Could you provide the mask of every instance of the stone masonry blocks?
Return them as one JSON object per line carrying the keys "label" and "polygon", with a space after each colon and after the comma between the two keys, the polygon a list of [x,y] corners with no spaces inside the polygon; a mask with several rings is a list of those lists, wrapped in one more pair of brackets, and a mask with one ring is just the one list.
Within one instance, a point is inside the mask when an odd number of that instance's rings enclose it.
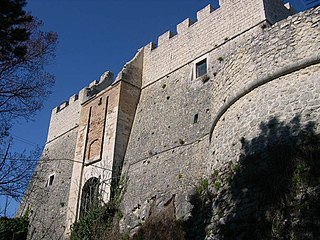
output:
{"label": "stone masonry blocks", "polygon": [[[319,76],[320,66],[320,7],[287,18],[290,14],[280,0],[221,0],[219,9],[215,10],[209,5],[197,13],[198,21],[193,23],[188,18],[177,26],[177,36],[169,31],[160,36],[157,48],[151,43],[142,49],[121,71],[112,85],[94,82],[79,92],[79,100],[73,95],[68,102],[52,111],[47,143],[42,158],[47,160],[38,165],[35,177],[21,206],[21,213],[29,206],[38,206],[32,216],[34,235],[40,238],[46,234],[54,239],[67,238],[72,224],[78,216],[82,185],[92,176],[104,181],[101,190],[105,202],[112,194],[111,184],[116,185],[121,173],[126,188],[120,207],[123,214],[120,227],[124,231],[134,231],[148,219],[153,203],[159,211],[173,199],[176,220],[186,220],[190,217],[192,209],[190,198],[201,181],[208,178],[217,170],[224,174],[230,163],[237,163],[242,153],[242,138],[250,141],[261,134],[261,126],[271,119],[287,124],[292,124],[292,119],[298,120],[302,127],[312,123],[315,131],[320,132],[319,120],[320,98]],[[196,63],[206,58],[207,72],[202,76],[197,78],[195,73]],[[259,79],[270,77],[267,81],[237,98],[240,92],[247,89]],[[219,118],[210,139],[210,130],[213,122],[222,107],[232,102]],[[46,184],[49,174],[56,174],[55,187],[47,188]],[[88,161],[91,149],[94,156],[92,162]],[[32,194],[32,186],[41,186]],[[208,232],[207,239],[216,238]],[[218,223],[212,218],[211,227]],[[49,161],[60,158],[67,161]],[[216,212],[213,204],[212,213]],[[55,223],[56,218],[61,219]]]}
{"label": "stone masonry blocks", "polygon": [[[235,39],[227,42],[207,53],[209,80],[205,82],[192,77],[193,66],[194,62],[188,63],[172,71],[163,72],[163,76],[159,78],[157,74],[153,75],[152,80],[141,92],[141,100],[138,105],[125,159],[124,175],[128,177],[128,184],[122,205],[122,209],[125,213],[124,221],[129,228],[133,229],[141,223],[145,217],[144,209],[148,209],[148,201],[154,197],[159,198],[164,194],[184,199],[185,192],[180,190],[192,191],[202,177],[210,176],[214,170],[222,168],[231,162],[236,162],[239,156],[241,147],[240,138],[253,139],[258,132],[260,123],[266,121],[271,117],[289,121],[300,114],[303,125],[309,121],[318,121],[319,97],[318,76],[319,66],[314,64],[306,68],[296,69],[291,74],[284,71],[294,60],[306,60],[319,52],[320,41],[318,13],[320,9],[315,9],[280,22],[269,28],[258,25]],[[261,76],[275,71],[283,71],[283,75],[257,88],[233,104],[220,119],[214,131],[212,140],[205,158],[198,152],[207,151],[206,146],[202,144],[204,139],[208,140],[209,129],[213,118],[224,103],[235,96],[239,90],[244,88]],[[193,178],[193,187],[190,187],[190,180],[183,177],[190,174]],[[153,56],[146,54],[144,61],[148,62]],[[180,155],[181,149],[190,149],[184,154]],[[179,186],[175,185],[177,180],[180,176]],[[136,206],[140,206],[141,211],[135,210]],[[196,113],[198,118],[194,121]],[[156,54],[157,48],[152,54]],[[175,210],[181,211],[180,207]]]}
{"label": "stone masonry blocks", "polygon": [[186,31],[193,23],[191,19],[189,18],[186,19],[182,22],[177,25],[177,33],[180,34]]}

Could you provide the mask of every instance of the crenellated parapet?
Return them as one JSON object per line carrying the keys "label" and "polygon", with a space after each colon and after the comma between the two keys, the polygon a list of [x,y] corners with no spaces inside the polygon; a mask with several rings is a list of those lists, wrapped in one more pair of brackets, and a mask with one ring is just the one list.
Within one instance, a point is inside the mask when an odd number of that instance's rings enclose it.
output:
{"label": "crenellated parapet", "polygon": [[143,49],[140,49],[136,55],[127,63],[125,65],[118,75],[116,79],[114,79],[114,75],[112,72],[108,71],[102,74],[99,80],[95,80],[75,94],[55,108],[52,111],[49,130],[47,142],[51,141],[73,129],[79,125],[79,121],[80,111],[81,105],[88,100],[94,98],[98,94],[106,89],[110,87],[114,84],[119,81],[124,81],[135,87],[139,89],[141,88],[141,81],[143,62]]}
{"label": "crenellated parapet", "polygon": [[168,31],[159,36],[157,43],[150,43],[144,47],[145,51],[144,56],[144,68],[142,80],[143,87],[153,82],[178,68],[195,60],[213,49],[218,47],[252,29],[257,29],[261,31],[262,26],[270,25],[291,15],[294,11],[288,6],[284,6],[284,3],[280,0],[219,0],[220,7],[216,9],[210,4],[196,13],[197,19],[193,22],[189,17],[177,25],[175,31]]}
{"label": "crenellated parapet", "polygon": [[199,23],[197,22],[205,21],[212,13],[212,12],[216,10],[210,3],[206,7],[198,11],[196,15],[197,15],[197,20],[193,21],[189,18],[186,19],[180,23],[176,26],[176,31],[173,31],[175,32],[169,30],[164,33],[158,37],[158,41],[157,44],[153,43],[148,44],[146,47],[151,50],[152,50],[158,47],[166,44],[168,40],[169,40],[177,35],[182,34],[183,34],[191,29],[188,29],[194,24]]}
{"label": "crenellated parapet", "polygon": [[51,115],[50,125],[48,135],[47,142],[51,141],[73,129],[79,125],[79,120],[81,104],[93,97],[100,92],[112,85],[114,80],[114,76],[112,72],[108,71],[101,75],[100,79],[92,81],[89,85],[85,87],[76,94],[72,95],[69,100],[65,101],[58,106],[53,109]]}
{"label": "crenellated parapet", "polygon": [[96,94],[103,90],[112,85],[114,79],[114,75],[112,72],[108,71],[101,75],[101,76],[99,80],[95,80],[93,81],[87,86],[82,89],[76,94],[72,95],[69,99],[69,100],[65,101],[58,106],[53,109],[51,113],[58,113],[60,112],[69,106],[69,105],[78,104],[78,99],[80,102],[80,104],[84,102],[91,97]]}
{"label": "crenellated parapet", "polygon": [[70,105],[68,104],[72,104],[79,99],[79,95],[77,94],[72,95],[69,99],[70,100],[65,101],[58,106],[53,109],[52,112],[53,113],[57,113],[61,111],[67,107]]}

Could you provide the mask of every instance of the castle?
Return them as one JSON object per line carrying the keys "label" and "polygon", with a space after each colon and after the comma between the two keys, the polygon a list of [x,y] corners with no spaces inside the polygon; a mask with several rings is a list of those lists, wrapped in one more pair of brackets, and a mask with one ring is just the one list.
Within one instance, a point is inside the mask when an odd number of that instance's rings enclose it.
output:
{"label": "castle", "polygon": [[306,126],[313,121],[313,131],[320,132],[319,118],[320,110],[320,7],[296,15],[288,4],[284,5],[281,0],[219,0],[220,7],[216,10],[210,5],[197,12],[197,22],[192,22],[189,18],[177,25],[176,35],[169,31],[159,36],[157,44],[151,43],[140,49],[134,58],[124,66],[115,79],[112,73],[108,72],[52,111],[47,141],[41,158],[17,214],[21,214],[28,210],[30,215],[29,239],[67,239],[70,233],[70,227],[89,207],[91,197],[99,191],[105,203],[115,194],[115,187],[119,185],[121,179],[125,179],[125,189],[121,203],[122,218],[120,222],[122,231],[134,231],[147,220],[152,206],[162,210],[173,200],[176,220],[187,220],[192,214],[193,207],[190,197],[198,183],[218,170],[220,177],[230,164],[236,165],[242,153],[243,140],[250,141],[257,138],[261,132],[261,124],[273,119],[290,125],[298,115],[300,126]]}

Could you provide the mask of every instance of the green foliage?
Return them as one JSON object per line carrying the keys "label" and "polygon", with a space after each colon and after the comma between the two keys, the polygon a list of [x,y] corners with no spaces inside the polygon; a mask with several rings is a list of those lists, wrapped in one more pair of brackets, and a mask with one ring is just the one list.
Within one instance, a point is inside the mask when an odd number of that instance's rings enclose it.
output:
{"label": "green foliage", "polygon": [[29,223],[28,215],[26,213],[23,217],[19,218],[8,218],[4,217],[0,218],[0,239],[17,240],[22,240],[27,238],[28,227]]}
{"label": "green foliage", "polygon": [[127,180],[123,175],[119,180],[116,187],[115,187],[114,191],[114,195],[112,201],[115,205],[117,207],[118,207],[122,199],[123,194],[126,190],[127,182]]}
{"label": "green foliage", "polygon": [[164,85],[163,83],[162,88],[165,89],[167,85],[165,83]]}
{"label": "green foliage", "polygon": [[125,233],[127,234],[124,234],[121,236],[121,240],[129,240],[130,238],[128,233]]}
{"label": "green foliage", "polygon": [[182,139],[179,139],[179,143],[182,145],[186,142]]}
{"label": "green foliage", "polygon": [[123,217],[122,213],[119,209],[119,205],[121,201],[123,192],[125,191],[127,181],[125,177],[121,177],[118,181],[116,186],[113,191],[114,193],[112,199],[108,203],[103,205],[97,204],[83,216],[77,222],[72,225],[71,236],[71,240],[102,240],[106,239],[110,240],[121,239],[125,239],[126,235],[121,236],[117,228],[118,221]]}
{"label": "green foliage", "polygon": [[240,169],[240,164],[236,164],[232,166],[232,171],[237,174],[238,173],[240,172],[241,168]]}
{"label": "green foliage", "polygon": [[29,29],[25,26],[32,21],[33,17],[27,14],[23,9],[26,4],[25,0],[14,1],[10,0],[5,0],[1,1],[0,20],[1,23],[0,28],[0,61],[24,57],[27,51],[27,47],[26,42],[30,37],[31,33]]}
{"label": "green foliage", "polygon": [[220,181],[215,181],[214,184],[215,189],[218,190],[221,188],[222,184]]}
{"label": "green foliage", "polygon": [[232,176],[227,176],[226,179],[225,179],[227,184],[230,185],[232,181]]}
{"label": "green foliage", "polygon": [[293,174],[292,180],[295,186],[298,187],[300,186],[303,181],[303,173],[305,170],[303,165],[302,164],[298,164],[295,169],[295,170]]}
{"label": "green foliage", "polygon": [[[320,135],[314,132],[315,126],[311,123],[305,127],[300,125],[300,120],[299,116],[291,121],[289,125],[272,118],[268,123],[262,123],[260,127],[261,133],[255,138],[250,141],[242,139],[242,153],[237,164],[230,164],[230,168],[224,171],[220,176],[216,173],[212,173],[212,181],[215,188],[220,188],[222,184],[225,191],[219,191],[215,197],[216,208],[214,214],[217,219],[223,218],[229,220],[223,225],[215,225],[210,233],[218,239],[237,239],[240,235],[242,239],[317,239],[320,233],[320,208],[319,199],[320,167]],[[227,193],[231,202],[225,201]],[[231,215],[229,209],[233,209]]]}
{"label": "green foliage", "polygon": [[199,194],[201,194],[207,190],[208,189],[208,185],[209,185],[208,179],[205,179],[201,180],[199,184],[196,188],[196,192]]}
{"label": "green foliage", "polygon": [[214,170],[212,174],[212,176],[215,180],[218,176],[219,172],[218,170]]}
{"label": "green foliage", "polygon": [[185,240],[184,236],[185,234],[181,221],[176,220],[173,202],[169,202],[171,203],[158,212],[152,211],[151,209],[151,214],[146,221],[138,230],[132,237],[131,240],[155,240],[168,239],[181,240]]}
{"label": "green foliage", "polygon": [[98,206],[89,212],[78,221],[72,225],[72,229],[71,240],[93,240],[102,239],[105,232],[112,228],[113,218],[118,211],[116,206],[112,202],[108,202],[105,206]]}

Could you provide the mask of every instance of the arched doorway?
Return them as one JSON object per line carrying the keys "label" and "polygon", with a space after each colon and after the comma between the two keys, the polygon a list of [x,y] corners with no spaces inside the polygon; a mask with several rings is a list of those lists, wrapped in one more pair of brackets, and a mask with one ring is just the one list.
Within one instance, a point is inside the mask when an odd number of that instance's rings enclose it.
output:
{"label": "arched doorway", "polygon": [[81,199],[80,212],[80,218],[82,217],[96,206],[97,206],[99,202],[98,198],[99,180],[98,178],[94,177],[92,177],[86,181],[82,189]]}

